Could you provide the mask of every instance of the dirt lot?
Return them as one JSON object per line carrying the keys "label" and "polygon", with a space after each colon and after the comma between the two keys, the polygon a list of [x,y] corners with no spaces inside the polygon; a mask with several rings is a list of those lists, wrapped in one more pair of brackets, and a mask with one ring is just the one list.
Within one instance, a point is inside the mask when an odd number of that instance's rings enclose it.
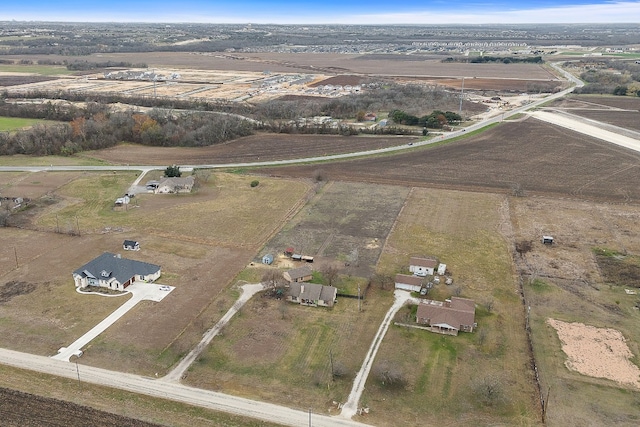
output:
{"label": "dirt lot", "polygon": [[623,385],[629,385],[636,388],[640,387],[640,369],[630,361],[633,356],[626,343],[624,336],[618,330],[607,328],[597,328],[579,323],[568,323],[548,318],[548,324],[552,326],[557,332],[562,345],[562,350],[568,356],[565,365],[568,369],[589,376],[608,379]]}
{"label": "dirt lot", "polygon": [[[540,80],[521,78],[477,78],[464,78],[464,90],[471,90],[497,92],[537,93],[541,91],[544,92],[550,92],[559,87],[563,87],[563,83],[554,79]],[[427,77],[417,79],[423,81],[429,81],[433,84],[446,86],[457,89],[461,89],[462,85],[462,78],[454,79],[445,78],[431,79]]]}
{"label": "dirt lot", "polygon": [[147,164],[151,165],[182,164],[218,164],[244,162],[251,162],[309,157],[354,152],[392,146],[404,145],[411,141],[415,141],[415,137],[370,137],[366,136],[356,137],[309,135],[259,134],[242,138],[223,144],[199,148],[171,147],[150,147],[126,145],[122,145],[103,150],[86,152],[82,155],[118,164]]}
{"label": "dirt lot", "polygon": [[[329,179],[362,181],[389,184],[469,189],[511,193],[516,185],[528,194],[550,194],[587,199],[600,199],[617,202],[640,201],[640,187],[634,184],[640,179],[640,157],[638,153],[618,147],[609,143],[566,130],[532,119],[519,122],[504,122],[490,130],[463,140],[430,149],[417,150],[392,156],[362,159],[327,164],[322,167]],[[285,168],[271,168],[271,173],[283,176],[310,176],[315,166],[296,166]]]}
{"label": "dirt lot", "polygon": [[355,249],[358,253],[357,262],[350,262],[349,272],[357,276],[368,277],[374,272],[383,244],[408,193],[407,188],[359,183],[329,182],[316,197],[265,246],[264,251],[280,255],[286,247],[292,247],[300,254],[341,261],[343,263],[351,261],[350,256]]}

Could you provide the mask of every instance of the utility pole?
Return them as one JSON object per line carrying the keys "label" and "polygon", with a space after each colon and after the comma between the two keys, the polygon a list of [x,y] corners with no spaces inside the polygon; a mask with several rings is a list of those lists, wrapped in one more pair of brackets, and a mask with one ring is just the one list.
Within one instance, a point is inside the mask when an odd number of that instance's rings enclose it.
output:
{"label": "utility pole", "polygon": [[309,419],[309,427],[311,427],[312,426],[311,421],[311,408],[308,409]]}
{"label": "utility pole", "polygon": [[77,356],[76,358],[76,362],[75,360],[77,375],[80,391],[81,393],[82,391],[82,387],[80,379],[78,363],[77,359],[79,358]]}
{"label": "utility pole", "polygon": [[462,77],[462,81],[460,97],[459,110],[459,114],[460,116],[462,111],[462,107],[464,92],[464,77]]}
{"label": "utility pole", "polygon": [[361,300],[360,289],[360,285],[358,285],[358,310],[360,313],[361,309]]}
{"label": "utility pole", "polygon": [[332,350],[331,349],[329,350],[330,362],[332,377],[332,381],[334,377],[334,367],[332,354]]}
{"label": "utility pole", "polygon": [[79,221],[77,216],[76,214],[76,218],[77,232],[78,236],[80,236]]}
{"label": "utility pole", "polygon": [[58,216],[56,213],[56,233],[60,233],[59,222]]}
{"label": "utility pole", "polygon": [[14,253],[16,265],[16,269],[20,268],[19,267],[18,259],[17,254],[17,250],[15,246],[14,247]]}

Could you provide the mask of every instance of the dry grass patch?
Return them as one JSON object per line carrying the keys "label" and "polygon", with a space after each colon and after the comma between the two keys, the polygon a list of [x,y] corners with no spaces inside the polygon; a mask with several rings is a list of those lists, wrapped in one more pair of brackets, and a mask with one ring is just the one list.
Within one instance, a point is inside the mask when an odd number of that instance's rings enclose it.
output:
{"label": "dry grass patch", "polygon": [[[638,295],[626,295],[623,286],[608,284],[607,279],[602,277],[596,258],[595,248],[604,249],[607,255],[626,253],[630,259],[640,252],[638,219],[640,212],[637,206],[591,203],[569,200],[516,198],[511,201],[515,240],[532,240],[532,251],[516,258],[523,279],[527,305],[531,307],[530,320],[535,356],[544,393],[549,391],[547,421],[549,426],[582,425],[611,425],[630,426],[637,425],[640,418],[636,390],[607,379],[588,376],[568,369],[565,365],[567,358],[562,349],[562,343],[555,329],[546,322],[550,318],[569,323],[583,323],[595,328],[610,328],[619,331],[626,339],[626,343],[632,355],[630,361],[637,366],[640,353],[640,334],[637,327],[640,314],[634,307],[638,302]],[[538,239],[542,233],[554,235],[556,242],[551,246],[542,245]],[[587,358],[592,351],[583,350],[580,357]]]}

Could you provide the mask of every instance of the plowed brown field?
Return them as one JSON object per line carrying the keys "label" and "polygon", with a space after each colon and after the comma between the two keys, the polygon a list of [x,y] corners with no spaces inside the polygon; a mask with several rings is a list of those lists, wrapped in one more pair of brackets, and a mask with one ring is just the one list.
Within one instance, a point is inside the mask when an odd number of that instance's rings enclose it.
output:
{"label": "plowed brown field", "polygon": [[[418,150],[391,156],[363,159],[326,164],[321,167],[330,180],[348,180],[392,184],[510,192],[515,185],[520,185],[523,190],[530,193],[562,195],[572,197],[623,202],[640,200],[640,189],[637,185],[640,175],[640,154],[603,141],[563,129],[532,119],[519,122],[505,122],[486,132],[466,139],[430,149]],[[317,166],[303,166],[271,168],[271,173],[276,175],[309,177]]]}
{"label": "plowed brown field", "polygon": [[1,424],[6,427],[29,427],[52,426],[78,427],[82,426],[103,427],[153,427],[158,425],[102,411],[72,403],[6,389],[0,387],[0,410]]}
{"label": "plowed brown field", "polygon": [[400,137],[394,136],[386,137],[315,135],[260,134],[238,139],[228,143],[205,147],[196,148],[178,147],[152,147],[123,145],[99,151],[87,152],[87,156],[108,161],[117,164],[132,164],[161,165],[176,164],[180,165],[191,164],[217,164],[292,159],[355,152],[393,146],[404,145],[411,141],[415,141],[415,137]]}

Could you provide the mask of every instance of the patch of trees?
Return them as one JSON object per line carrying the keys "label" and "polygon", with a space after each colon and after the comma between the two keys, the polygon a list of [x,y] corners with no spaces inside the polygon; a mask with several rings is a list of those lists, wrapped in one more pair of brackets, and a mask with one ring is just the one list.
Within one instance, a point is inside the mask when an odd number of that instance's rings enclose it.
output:
{"label": "patch of trees", "polygon": [[292,120],[299,117],[308,117],[325,115],[337,118],[352,118],[362,111],[386,111],[401,109],[409,113],[418,114],[427,109],[452,109],[457,107],[459,102],[459,95],[448,92],[439,86],[412,85],[414,84],[403,85],[391,82],[387,82],[379,84],[369,84],[361,94],[353,94],[338,98],[326,98],[286,100],[275,100],[256,105],[254,111],[255,118],[259,120]]}
{"label": "patch of trees", "polygon": [[634,62],[626,61],[599,60],[596,62],[584,61],[579,64],[589,69],[580,74],[580,78],[587,84],[581,88],[576,88],[575,93],[584,94],[610,94],[622,96],[640,96],[640,64],[635,64]]}
{"label": "patch of trees", "polygon": [[147,68],[147,65],[144,63],[134,64],[129,62],[119,61],[94,62],[84,61],[74,61],[66,64],[66,68],[71,71],[83,71],[100,69],[113,67],[130,68]]}
{"label": "patch of trees", "polygon": [[85,109],[68,123],[37,125],[22,131],[0,133],[0,155],[26,154],[35,155],[51,155],[55,154],[70,155],[81,151],[106,148],[125,141],[154,146],[206,146],[249,135],[253,132],[253,125],[246,120],[234,116],[197,113],[175,115],[165,111],[153,110],[147,114],[132,111],[116,112],[98,105],[97,109]]}
{"label": "patch of trees", "polygon": [[160,97],[155,97],[151,95],[126,95],[119,93],[102,94],[96,93],[84,93],[76,91],[64,91],[52,92],[44,90],[34,90],[24,93],[13,93],[9,90],[5,90],[2,95],[6,98],[12,97],[24,99],[53,99],[66,100],[72,102],[90,102],[106,104],[111,104],[120,103],[135,106],[154,108],[162,108],[182,110],[214,111],[247,115],[251,114],[253,109],[249,104],[238,103],[222,100],[199,100],[179,99]]}
{"label": "patch of trees", "polygon": [[443,112],[439,110],[435,110],[431,114],[419,117],[407,113],[401,110],[394,110],[389,113],[389,117],[397,124],[401,124],[411,126],[419,126],[440,129],[449,124],[462,122],[462,118],[459,114],[449,111]]}

